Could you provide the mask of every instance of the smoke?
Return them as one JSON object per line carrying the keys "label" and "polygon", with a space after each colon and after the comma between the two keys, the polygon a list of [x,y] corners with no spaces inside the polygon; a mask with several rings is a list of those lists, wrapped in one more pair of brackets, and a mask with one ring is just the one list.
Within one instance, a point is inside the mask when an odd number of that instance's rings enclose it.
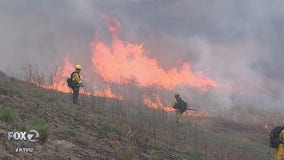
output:
{"label": "smoke", "polygon": [[[119,34],[126,41],[142,43],[151,56],[157,58],[159,63],[165,70],[186,62],[190,62],[192,70],[203,71],[204,74],[222,84],[224,88],[232,87],[246,96],[254,94],[264,95],[257,99],[251,98],[249,103],[261,103],[265,106],[272,104],[277,106],[283,105],[284,93],[284,12],[284,5],[282,0],[276,0],[272,3],[265,0],[249,0],[233,1],[220,0],[204,1],[182,0],[122,0],[110,1],[88,0],[83,1],[71,0],[64,0],[60,1],[54,0],[47,1],[41,0],[0,1],[0,53],[1,57],[0,70],[22,77],[22,68],[30,64],[37,64],[40,70],[47,75],[53,74],[58,66],[62,65],[65,55],[70,55],[70,61],[75,64],[91,65],[90,59],[91,51],[90,44],[98,32],[101,39],[108,41],[110,36],[106,29],[105,21],[100,18],[103,13],[114,17],[122,23],[122,29]],[[237,98],[225,89],[224,95],[208,93],[207,100],[233,105]],[[183,89],[177,89],[187,96],[194,97],[194,92],[189,93]]]}

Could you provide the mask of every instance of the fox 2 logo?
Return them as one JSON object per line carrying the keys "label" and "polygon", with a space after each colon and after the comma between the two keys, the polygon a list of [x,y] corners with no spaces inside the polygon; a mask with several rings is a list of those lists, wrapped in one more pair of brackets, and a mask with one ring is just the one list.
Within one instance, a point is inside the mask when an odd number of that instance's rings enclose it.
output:
{"label": "fox 2 logo", "polygon": [[9,141],[13,140],[18,141],[28,141],[34,143],[34,142],[38,142],[39,140],[39,132],[35,130],[31,130],[27,133],[28,132],[8,132],[8,139]]}

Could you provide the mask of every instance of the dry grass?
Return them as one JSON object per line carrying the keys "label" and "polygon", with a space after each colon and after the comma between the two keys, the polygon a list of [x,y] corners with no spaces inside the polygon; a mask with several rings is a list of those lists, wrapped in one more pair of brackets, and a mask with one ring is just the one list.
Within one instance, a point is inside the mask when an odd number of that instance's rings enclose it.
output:
{"label": "dry grass", "polygon": [[[53,152],[56,148],[50,143],[57,140],[65,140],[66,142],[74,144],[77,148],[69,148],[68,153],[74,153],[69,155],[64,154],[64,150],[60,151],[62,154],[54,154],[53,159],[65,157],[89,159],[109,159],[113,158],[122,159],[167,159],[226,160],[238,160],[242,159],[251,160],[270,160],[272,155],[267,148],[262,139],[255,139],[250,137],[259,137],[263,138],[267,134],[265,130],[261,130],[260,124],[268,120],[277,122],[277,116],[273,117],[274,112],[269,113],[269,117],[263,109],[255,108],[249,109],[245,107],[233,108],[226,113],[223,117],[212,118],[203,118],[183,117],[180,124],[176,124],[174,114],[146,107],[141,103],[132,103],[131,100],[127,101],[123,101],[98,97],[90,97],[81,95],[80,99],[84,106],[75,106],[71,104],[70,95],[42,89],[22,82],[17,82],[4,80],[0,80],[0,91],[3,90],[0,94],[8,97],[3,105],[8,105],[16,111],[23,120],[28,121],[29,117],[40,116],[52,134],[44,146],[49,152],[37,152],[34,156],[42,159]],[[253,118],[251,117],[258,117],[264,119]]]}

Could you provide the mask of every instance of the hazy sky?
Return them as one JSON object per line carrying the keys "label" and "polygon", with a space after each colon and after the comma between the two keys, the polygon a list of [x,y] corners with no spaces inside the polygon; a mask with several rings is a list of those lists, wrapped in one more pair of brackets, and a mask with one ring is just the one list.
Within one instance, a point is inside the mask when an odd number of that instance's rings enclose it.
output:
{"label": "hazy sky", "polygon": [[0,69],[6,72],[16,74],[21,72],[21,68],[31,64],[38,64],[39,68],[51,74],[63,61],[66,54],[70,54],[71,61],[75,63],[85,63],[89,58],[91,53],[90,44],[94,39],[97,32],[106,40],[111,36],[107,33],[105,22],[101,18],[101,14],[107,14],[121,21],[122,25],[120,35],[122,39],[136,43],[143,43],[145,47],[153,57],[157,57],[159,64],[166,69],[177,65],[181,62],[190,62],[194,70],[202,70],[206,75],[223,83],[233,83],[245,86],[250,83],[261,87],[271,96],[277,98],[283,98],[284,88],[284,0],[278,0],[269,1],[265,0],[180,0],[115,0],[111,1],[93,0],[11,0],[7,1],[0,1],[0,62]]}

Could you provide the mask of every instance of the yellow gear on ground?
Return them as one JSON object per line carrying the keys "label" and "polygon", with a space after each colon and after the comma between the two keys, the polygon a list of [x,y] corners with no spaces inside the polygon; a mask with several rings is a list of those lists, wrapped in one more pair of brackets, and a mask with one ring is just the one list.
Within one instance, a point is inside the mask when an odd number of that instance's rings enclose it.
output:
{"label": "yellow gear on ground", "polygon": [[[279,144],[279,145],[275,150],[275,160],[283,160],[284,158],[284,144]],[[284,141],[284,130],[282,130],[279,135],[280,141],[281,139],[283,143]]]}

